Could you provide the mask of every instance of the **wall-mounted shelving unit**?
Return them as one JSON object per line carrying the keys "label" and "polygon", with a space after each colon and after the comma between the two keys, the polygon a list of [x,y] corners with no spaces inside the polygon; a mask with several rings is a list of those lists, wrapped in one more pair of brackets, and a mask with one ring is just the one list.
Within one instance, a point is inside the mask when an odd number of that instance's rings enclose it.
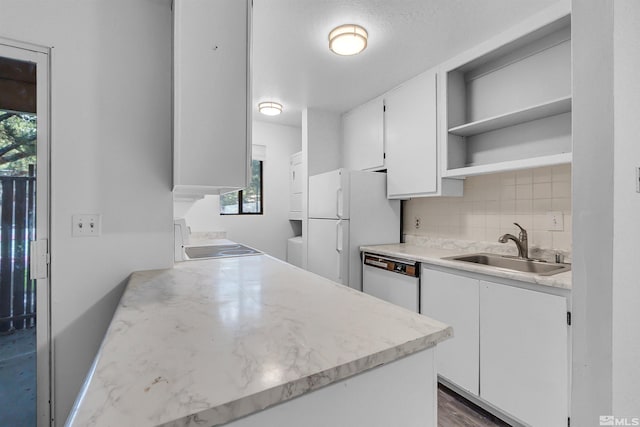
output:
{"label": "wall-mounted shelving unit", "polygon": [[530,22],[522,26],[518,35],[503,35],[455,58],[442,66],[440,79],[444,105],[441,105],[441,140],[443,155],[443,176],[451,178],[567,163],[571,162],[572,155],[571,124],[571,62],[570,15],[543,16],[538,24]]}
{"label": "wall-mounted shelving unit", "polygon": [[511,126],[564,113],[571,111],[571,97],[565,97],[529,107],[480,120],[451,128],[448,133],[465,137],[479,134]]}

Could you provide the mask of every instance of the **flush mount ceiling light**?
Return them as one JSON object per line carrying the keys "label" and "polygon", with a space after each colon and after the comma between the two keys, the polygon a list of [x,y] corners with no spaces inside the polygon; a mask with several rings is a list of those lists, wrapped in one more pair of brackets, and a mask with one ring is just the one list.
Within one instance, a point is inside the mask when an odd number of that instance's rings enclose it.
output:
{"label": "flush mount ceiling light", "polygon": [[280,115],[278,114],[282,113],[283,107],[281,104],[274,102],[262,102],[258,104],[258,106],[259,112],[266,115],[271,116]]}
{"label": "flush mount ceiling light", "polygon": [[347,56],[357,54],[364,50],[367,46],[368,33],[363,27],[353,24],[346,24],[334,28],[329,34],[329,46],[330,50],[339,55]]}

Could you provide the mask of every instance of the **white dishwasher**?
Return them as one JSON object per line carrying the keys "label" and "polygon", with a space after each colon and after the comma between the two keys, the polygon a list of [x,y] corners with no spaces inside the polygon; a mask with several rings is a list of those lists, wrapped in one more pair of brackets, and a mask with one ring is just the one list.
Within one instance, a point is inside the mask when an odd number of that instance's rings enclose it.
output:
{"label": "white dishwasher", "polygon": [[377,255],[376,254],[364,253],[363,268],[363,292],[403,307],[416,312],[420,312],[420,298],[419,294],[420,290],[420,281],[419,276],[420,266],[418,262]]}

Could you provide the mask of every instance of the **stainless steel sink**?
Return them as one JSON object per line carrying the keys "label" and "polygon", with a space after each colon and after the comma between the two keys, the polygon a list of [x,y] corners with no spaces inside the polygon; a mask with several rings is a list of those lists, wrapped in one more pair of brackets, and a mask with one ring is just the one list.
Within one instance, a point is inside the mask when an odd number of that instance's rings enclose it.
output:
{"label": "stainless steel sink", "polygon": [[488,266],[496,268],[529,273],[545,276],[552,275],[571,270],[571,265],[569,264],[547,262],[539,260],[534,260],[522,259],[514,257],[485,253],[478,253],[458,256],[446,257],[442,258],[444,259],[465,262]]}

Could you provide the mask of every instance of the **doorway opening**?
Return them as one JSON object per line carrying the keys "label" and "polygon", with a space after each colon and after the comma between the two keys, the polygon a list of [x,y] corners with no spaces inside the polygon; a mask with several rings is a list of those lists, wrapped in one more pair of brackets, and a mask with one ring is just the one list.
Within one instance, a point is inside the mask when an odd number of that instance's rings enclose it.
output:
{"label": "doorway opening", "polygon": [[50,347],[49,328],[48,265],[34,263],[31,254],[42,253],[42,238],[46,243],[48,234],[48,54],[19,46],[9,46],[0,39],[0,403],[0,418],[3,424],[21,426],[50,425]]}

